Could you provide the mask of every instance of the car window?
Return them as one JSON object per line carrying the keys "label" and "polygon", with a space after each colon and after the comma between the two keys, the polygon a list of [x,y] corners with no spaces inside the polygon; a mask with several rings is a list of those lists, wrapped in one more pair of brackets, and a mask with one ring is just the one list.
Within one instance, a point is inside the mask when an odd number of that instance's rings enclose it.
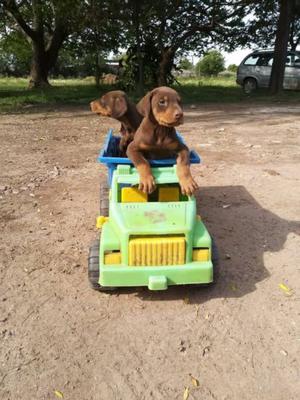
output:
{"label": "car window", "polygon": [[257,63],[259,56],[257,55],[251,55],[244,61],[244,65],[255,66]]}
{"label": "car window", "polygon": [[291,66],[292,64],[292,57],[290,56],[289,55],[286,59],[285,67],[286,66]]}
{"label": "car window", "polygon": [[294,63],[294,65],[292,65],[296,68],[299,68],[300,70],[300,57],[296,57],[298,58],[295,58]]}
{"label": "car window", "polygon": [[256,65],[259,66],[271,66],[273,61],[273,55],[271,54],[264,54],[260,55]]}
{"label": "car window", "polygon": [[286,64],[286,66],[297,68],[300,68],[300,54],[294,53],[288,53]]}

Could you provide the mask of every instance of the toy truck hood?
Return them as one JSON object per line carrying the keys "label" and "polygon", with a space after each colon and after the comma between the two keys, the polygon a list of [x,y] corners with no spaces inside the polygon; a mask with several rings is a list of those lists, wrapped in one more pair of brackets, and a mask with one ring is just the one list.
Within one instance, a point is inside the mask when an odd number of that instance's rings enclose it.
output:
{"label": "toy truck hood", "polygon": [[139,203],[116,203],[114,204],[110,214],[118,229],[125,231],[131,234],[138,234],[142,235],[149,234],[176,234],[188,232],[192,229],[196,214],[196,209],[195,202],[191,201],[183,201],[181,202],[173,202],[159,203],[155,202]]}

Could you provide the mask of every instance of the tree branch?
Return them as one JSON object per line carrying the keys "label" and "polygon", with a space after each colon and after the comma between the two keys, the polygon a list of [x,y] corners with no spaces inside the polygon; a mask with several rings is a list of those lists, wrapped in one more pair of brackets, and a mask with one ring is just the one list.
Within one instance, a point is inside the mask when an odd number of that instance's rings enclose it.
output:
{"label": "tree branch", "polygon": [[5,11],[7,15],[16,21],[24,33],[34,41],[35,39],[36,41],[36,32],[30,28],[30,26],[26,23],[21,14],[17,5],[14,0],[8,0],[3,2],[4,11]]}
{"label": "tree branch", "polygon": [[213,21],[209,24],[203,25],[197,25],[192,27],[186,32],[177,40],[175,42],[173,46],[171,46],[174,51],[175,51],[183,44],[185,40],[192,36],[197,32],[203,32],[208,33],[215,28],[215,24]]}

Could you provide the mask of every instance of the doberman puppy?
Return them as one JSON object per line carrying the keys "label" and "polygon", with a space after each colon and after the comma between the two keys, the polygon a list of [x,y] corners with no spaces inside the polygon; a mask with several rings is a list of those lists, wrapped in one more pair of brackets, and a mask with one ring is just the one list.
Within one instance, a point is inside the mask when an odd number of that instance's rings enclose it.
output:
{"label": "doberman puppy", "polygon": [[179,141],[174,127],[183,123],[183,111],[181,105],[181,99],[176,91],[168,87],[158,87],[150,92],[144,97],[140,101],[137,106],[138,111],[145,117],[136,132],[133,140],[129,145],[127,149],[127,154],[139,172],[140,178],[139,189],[149,194],[155,190],[155,183],[148,160],[146,159],[157,158],[161,158],[177,156],[177,173],[181,190],[183,194],[192,195],[197,187],[196,183],[192,177],[190,170],[189,155],[189,148]]}
{"label": "doberman puppy", "polygon": [[111,117],[121,122],[120,132],[121,138],[119,146],[121,153],[121,155],[125,155],[127,147],[133,139],[134,135],[142,120],[142,117],[137,110],[135,104],[131,102],[123,91],[110,91],[105,94],[99,99],[91,102],[90,104],[91,110],[99,115]]}

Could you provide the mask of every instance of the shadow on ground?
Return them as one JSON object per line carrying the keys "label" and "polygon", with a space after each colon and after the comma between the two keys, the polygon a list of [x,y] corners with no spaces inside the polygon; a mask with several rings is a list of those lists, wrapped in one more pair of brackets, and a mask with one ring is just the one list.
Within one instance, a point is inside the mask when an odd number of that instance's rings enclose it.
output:
{"label": "shadow on ground", "polygon": [[209,287],[200,287],[190,286],[170,287],[167,291],[159,292],[152,292],[145,288],[137,289],[119,289],[118,294],[134,293],[145,301],[168,301],[188,298],[189,303],[200,304],[212,298],[236,298],[241,297],[256,290],[256,284],[269,277],[269,273],[264,264],[264,252],[277,252],[282,249],[289,233],[294,232],[300,235],[300,222],[284,220],[266,209],[262,208],[259,204],[243,186],[202,187],[196,195],[197,199],[198,209],[217,245],[219,256],[219,277],[217,283]]}

